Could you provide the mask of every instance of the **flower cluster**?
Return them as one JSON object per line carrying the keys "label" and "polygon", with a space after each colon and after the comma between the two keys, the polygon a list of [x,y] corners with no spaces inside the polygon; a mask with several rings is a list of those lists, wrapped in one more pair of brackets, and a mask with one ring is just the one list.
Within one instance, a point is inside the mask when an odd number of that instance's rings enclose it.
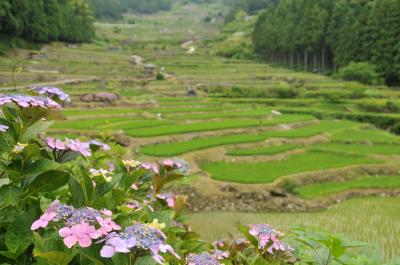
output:
{"label": "flower cluster", "polygon": [[34,96],[20,95],[12,95],[8,96],[4,96],[0,97],[0,106],[7,104],[13,103],[22,108],[38,107],[48,109],[46,108],[53,109],[60,109],[62,108],[58,103],[51,99],[47,97]]}
{"label": "flower cluster", "polygon": [[5,132],[10,128],[8,126],[4,125],[0,125],[0,132]]}
{"label": "flower cluster", "polygon": [[112,179],[112,177],[110,176],[112,173],[111,171],[101,168],[99,170],[92,168],[93,169],[89,169],[89,171],[91,174],[91,176],[95,177],[99,176],[103,177],[106,182],[110,182]]}
{"label": "flower cluster", "polygon": [[221,264],[219,260],[216,256],[206,252],[199,254],[190,254],[186,257],[186,261],[185,265],[221,265]]}
{"label": "flower cluster", "polygon": [[164,258],[160,256],[160,252],[163,253],[169,252],[177,258],[180,258],[170,245],[166,244],[166,236],[162,231],[155,227],[150,224],[136,223],[131,226],[126,228],[124,232],[118,233],[109,234],[103,247],[101,251],[101,256],[108,258],[113,256],[117,253],[129,253],[133,249],[144,250],[149,251],[154,260],[158,262],[159,264],[163,264]]}
{"label": "flower cluster", "polygon": [[173,159],[167,159],[162,162],[162,165],[168,170],[177,170],[181,171],[185,176],[190,170],[189,164],[185,161],[180,159],[175,158]]}
{"label": "flower cluster", "polygon": [[289,246],[285,244],[280,241],[279,237],[284,235],[281,232],[276,230],[271,226],[267,224],[251,224],[253,225],[248,225],[250,229],[249,230],[249,234],[258,239],[259,243],[259,249],[263,249],[267,248],[267,252],[271,254],[273,254],[275,249],[275,251],[293,251],[293,249]]}
{"label": "flower cluster", "polygon": [[62,90],[58,88],[54,87],[34,87],[30,90],[40,95],[44,95],[52,99],[56,99],[61,101],[67,103],[71,102],[71,99],[69,95]]}
{"label": "flower cluster", "polygon": [[88,207],[77,209],[72,206],[64,205],[57,201],[54,201],[42,216],[32,224],[31,229],[36,230],[40,228],[44,228],[48,226],[50,222],[59,222],[64,225],[58,232],[63,239],[64,244],[71,249],[74,245],[78,244],[82,247],[88,247],[92,244],[92,240],[97,239],[103,236],[107,236],[108,234],[121,229],[121,227],[112,220],[110,216],[111,212],[108,210],[99,211]]}
{"label": "flower cluster", "polygon": [[46,139],[47,146],[52,150],[57,160],[61,160],[61,158],[71,153],[81,154],[82,156],[87,157],[91,156],[91,151],[92,147],[101,148],[106,151],[111,150],[110,146],[101,142],[92,140],[88,142],[83,142],[78,139],[68,139],[68,138],[64,141],[50,137]]}

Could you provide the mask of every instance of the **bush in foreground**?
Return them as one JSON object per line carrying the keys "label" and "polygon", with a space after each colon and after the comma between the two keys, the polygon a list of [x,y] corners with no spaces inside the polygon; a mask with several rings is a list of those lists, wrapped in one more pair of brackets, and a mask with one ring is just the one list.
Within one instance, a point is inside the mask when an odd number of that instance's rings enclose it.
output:
{"label": "bush in foreground", "polygon": [[186,177],[190,170],[186,162],[178,159],[169,159],[156,163],[145,163],[133,160],[122,160],[114,155],[109,145],[95,140],[91,140],[44,138],[42,133],[54,120],[63,119],[61,101],[69,99],[60,89],[39,89],[29,91],[40,95],[14,95],[0,97],[1,112],[0,125],[0,264],[33,264],[37,265],[54,264],[97,264],[122,264],[150,265],[155,264],[208,265],[231,264],[261,265],[274,264],[382,264],[358,253],[357,249],[366,246],[361,243],[350,242],[343,238],[303,228],[296,228],[283,233],[266,224],[255,224],[239,227],[243,237],[231,238],[210,244],[199,240],[197,236],[184,222],[182,214],[186,201],[185,197],[166,192],[164,188],[172,181]]}

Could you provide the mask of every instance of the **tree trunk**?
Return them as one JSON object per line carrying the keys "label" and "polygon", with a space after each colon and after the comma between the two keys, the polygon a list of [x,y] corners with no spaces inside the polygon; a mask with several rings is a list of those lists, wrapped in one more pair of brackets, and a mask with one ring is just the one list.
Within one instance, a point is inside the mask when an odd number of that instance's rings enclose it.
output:
{"label": "tree trunk", "polygon": [[314,52],[313,59],[313,72],[317,72],[317,56]]}
{"label": "tree trunk", "polygon": [[325,50],[325,46],[323,46],[322,49],[321,59],[321,63],[322,71],[325,72],[325,56],[326,58]]}
{"label": "tree trunk", "polygon": [[296,54],[297,60],[297,67],[300,71],[301,66],[300,55],[299,53]]}
{"label": "tree trunk", "polygon": [[304,70],[307,71],[308,69],[308,52],[306,48],[304,51]]}

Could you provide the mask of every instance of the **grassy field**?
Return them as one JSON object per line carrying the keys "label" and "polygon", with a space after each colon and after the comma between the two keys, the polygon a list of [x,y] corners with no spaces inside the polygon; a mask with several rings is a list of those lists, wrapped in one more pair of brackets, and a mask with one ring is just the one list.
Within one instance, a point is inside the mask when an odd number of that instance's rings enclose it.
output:
{"label": "grassy field", "polygon": [[227,119],[219,121],[214,121],[200,122],[188,124],[178,124],[162,126],[146,129],[147,128],[130,131],[126,131],[127,135],[138,137],[146,137],[155,136],[187,133],[219,130],[223,129],[244,128],[275,125],[283,123],[287,123],[305,121],[314,119],[313,117],[308,115],[286,115],[278,117],[271,120],[267,119]]}
{"label": "grassy field", "polygon": [[349,144],[335,143],[327,143],[325,144],[319,144],[311,146],[310,148],[320,150],[326,151],[341,152],[351,153],[370,154],[396,155],[400,155],[400,146],[392,144],[358,144],[353,143]]}
{"label": "grassy field", "polygon": [[222,237],[227,236],[227,233],[238,234],[237,225],[239,223],[245,224],[252,223],[268,223],[284,231],[290,228],[294,224],[320,227],[326,230],[334,233],[343,234],[352,239],[368,242],[373,245],[381,248],[384,257],[388,260],[400,256],[400,227],[398,223],[400,208],[400,198],[377,198],[363,198],[353,199],[331,207],[326,211],[306,213],[251,213],[229,212],[214,212],[193,214],[189,215],[189,222],[193,229],[200,233],[201,237],[207,240],[215,240]]}
{"label": "grassy field", "polygon": [[400,188],[400,176],[372,176],[368,177],[363,177],[343,182],[331,182],[319,183],[303,186],[296,189],[295,190],[296,193],[305,198],[314,198],[334,194],[353,189],[373,189],[371,188],[389,189]]}
{"label": "grassy field", "polygon": [[272,146],[262,147],[264,148],[248,149],[237,149],[227,152],[228,155],[235,156],[243,156],[264,155],[271,155],[288,151],[293,150],[299,147],[299,146],[292,144],[284,144],[282,145]]}
{"label": "grassy field", "polygon": [[235,144],[257,142],[263,141],[269,138],[305,138],[346,128],[353,126],[359,126],[361,125],[345,121],[323,121],[313,124],[300,128],[288,130],[274,131],[268,131],[256,134],[229,134],[221,136],[217,136],[204,138],[197,138],[187,141],[169,143],[145,146],[140,149],[145,154],[155,156],[169,156],[180,155],[192,151],[205,149],[213,147],[231,144]]}
{"label": "grassy field", "polygon": [[309,151],[307,153],[290,156],[287,160],[266,162],[248,163],[212,162],[204,163],[200,166],[210,173],[212,178],[223,181],[228,181],[244,183],[270,183],[282,176],[305,172],[344,167],[352,165],[363,164],[383,163],[383,162],[360,155],[347,155],[344,153]]}

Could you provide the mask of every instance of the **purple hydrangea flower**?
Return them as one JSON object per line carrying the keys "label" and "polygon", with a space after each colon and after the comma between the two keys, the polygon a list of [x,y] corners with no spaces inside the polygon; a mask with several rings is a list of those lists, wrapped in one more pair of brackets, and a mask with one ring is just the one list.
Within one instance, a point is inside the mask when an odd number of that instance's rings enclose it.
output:
{"label": "purple hydrangea flower", "polygon": [[190,254],[186,257],[186,261],[185,265],[222,265],[216,257],[206,252],[205,253],[197,254]]}
{"label": "purple hydrangea flower", "polygon": [[0,125],[0,132],[5,132],[10,128],[8,126],[4,125]]}
{"label": "purple hydrangea flower", "polygon": [[57,99],[64,102],[68,103],[71,102],[71,99],[69,95],[62,90],[58,88],[54,87],[35,87],[31,89],[33,91],[39,95],[43,95],[48,97],[52,99]]}
{"label": "purple hydrangea flower", "polygon": [[108,145],[102,142],[96,140],[92,140],[88,142],[90,146],[97,146],[101,148],[106,151],[112,150],[110,149],[112,148]]}
{"label": "purple hydrangea flower", "polygon": [[162,193],[164,194],[159,194],[158,193],[157,198],[164,200],[167,203],[168,207],[173,208],[174,208],[176,203],[175,196],[174,194],[170,193]]}
{"label": "purple hydrangea flower", "polygon": [[153,171],[155,174],[159,174],[159,169],[158,165],[157,165],[153,163],[142,163],[141,166],[142,168]]}
{"label": "purple hydrangea flower", "polygon": [[71,150],[78,153],[82,154],[84,157],[88,157],[91,156],[90,147],[90,143],[88,142],[82,142],[78,139],[66,139],[66,147]]}
{"label": "purple hydrangea flower", "polygon": [[29,96],[25,95],[12,95],[8,96],[4,96],[0,97],[0,106],[11,103],[14,103],[20,107],[23,108],[38,107],[47,109],[48,108],[60,109],[62,108],[58,103],[51,99],[46,97]]}
{"label": "purple hydrangea flower", "polygon": [[158,263],[163,265],[164,259],[159,253],[164,253],[168,252],[172,254],[177,258],[180,258],[170,245],[166,244],[166,237],[163,232],[149,225],[140,223],[135,224],[126,228],[125,231],[119,234],[114,233],[109,235],[100,253],[102,257],[106,257],[108,258],[113,256],[117,253],[129,253],[131,249],[135,248],[149,251],[154,260],[158,262]]}
{"label": "purple hydrangea flower", "polygon": [[271,226],[267,224],[251,224],[253,225],[248,225],[250,229],[249,231],[250,235],[257,238],[259,242],[259,248],[262,249],[268,247],[267,251],[272,254],[274,250],[279,251],[290,251],[293,249],[292,248],[282,243],[279,239],[279,237],[284,235],[281,232],[276,230]]}

